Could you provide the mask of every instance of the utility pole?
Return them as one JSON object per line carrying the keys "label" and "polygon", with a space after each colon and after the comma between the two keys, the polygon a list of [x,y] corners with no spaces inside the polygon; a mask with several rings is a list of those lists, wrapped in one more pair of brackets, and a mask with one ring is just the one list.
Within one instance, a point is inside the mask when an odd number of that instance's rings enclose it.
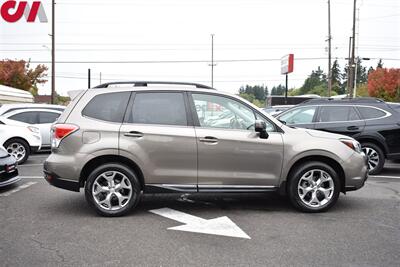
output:
{"label": "utility pole", "polygon": [[88,72],[88,89],[92,88],[91,87],[91,70],[89,67]]}
{"label": "utility pole", "polygon": [[347,57],[348,62],[347,75],[347,96],[350,97],[350,72],[351,56],[351,49],[352,41],[352,37],[349,37],[349,42],[348,59]]}
{"label": "utility pole", "polygon": [[100,84],[102,84],[102,73],[100,71]]}
{"label": "utility pole", "polygon": [[349,68],[350,69],[349,84],[349,89],[348,87],[349,93],[349,97],[352,98],[353,98],[354,94],[354,88],[355,68],[355,36],[356,12],[356,0],[354,0],[353,13],[353,25],[352,44],[352,51]]}
{"label": "utility pole", "polygon": [[332,74],[331,57],[331,38],[332,40],[331,33],[331,13],[330,4],[330,0],[328,0],[328,97],[332,96],[331,95],[332,89]]}
{"label": "utility pole", "polygon": [[214,34],[211,34],[211,87],[215,87],[213,86],[214,82],[214,65],[215,67],[214,60]]}
{"label": "utility pole", "polygon": [[52,78],[51,87],[51,104],[54,104],[55,96],[55,0],[52,0],[52,42],[52,67],[51,80]]}

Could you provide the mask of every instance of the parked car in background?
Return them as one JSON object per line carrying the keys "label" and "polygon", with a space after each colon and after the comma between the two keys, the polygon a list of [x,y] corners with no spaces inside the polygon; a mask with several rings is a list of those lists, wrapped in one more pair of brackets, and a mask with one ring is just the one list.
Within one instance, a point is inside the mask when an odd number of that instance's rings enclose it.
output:
{"label": "parked car in background", "polygon": [[[73,100],[52,129],[52,153],[44,163],[45,179],[54,186],[77,192],[84,187],[87,202],[99,213],[105,216],[121,216],[138,204],[142,193],[201,192],[226,193],[238,192],[243,193],[280,192],[287,195],[295,208],[306,212],[319,212],[329,210],[336,202],[340,193],[360,189],[368,176],[367,159],[359,143],[350,137],[305,129],[293,129],[264,113],[257,107],[237,96],[224,93],[203,85],[166,82],[156,82],[157,86],[152,86],[152,82],[122,82],[106,84],[83,91]],[[107,88],[115,84],[126,84],[125,87]]]}
{"label": "parked car in background", "polygon": [[3,187],[13,184],[19,181],[20,177],[18,176],[17,163],[16,159],[12,156],[8,154],[6,150],[2,147],[0,147],[0,188]]}
{"label": "parked car in background", "polygon": [[11,121],[5,118],[0,117],[0,144],[6,149],[8,153],[16,158],[18,164],[22,164],[28,159],[29,155],[37,151],[41,148],[41,137],[39,128],[22,122]]}
{"label": "parked car in background", "polygon": [[400,159],[400,118],[399,107],[395,103],[389,104],[379,99],[371,98],[340,99],[339,100],[327,99],[317,99],[308,101],[288,110],[277,116],[278,119],[291,126],[320,130],[347,135],[353,137],[361,143],[363,150],[368,157],[369,173],[374,174],[380,173],[384,165],[386,159]]}
{"label": "parked car in background", "polygon": [[262,107],[262,111],[275,117],[285,111],[295,106],[293,105],[276,105],[278,106],[274,106],[263,108]]}
{"label": "parked car in background", "polygon": [[40,129],[41,138],[42,142],[41,149],[50,149],[50,134],[51,126],[59,117],[62,113],[61,111],[50,109],[17,109],[19,110],[10,111],[2,116],[10,120],[9,122],[10,124],[14,121],[23,122],[34,126]]}
{"label": "parked car in background", "polygon": [[39,109],[56,110],[61,112],[65,110],[65,106],[57,105],[43,104],[29,103],[20,103],[18,104],[0,104],[0,116],[2,116],[7,113],[10,112],[18,110],[31,109]]}

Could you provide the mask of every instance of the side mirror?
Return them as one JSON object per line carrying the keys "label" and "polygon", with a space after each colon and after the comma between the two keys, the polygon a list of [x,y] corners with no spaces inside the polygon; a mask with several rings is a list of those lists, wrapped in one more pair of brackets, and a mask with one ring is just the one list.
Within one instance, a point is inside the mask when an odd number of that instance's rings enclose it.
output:
{"label": "side mirror", "polygon": [[255,132],[261,133],[260,134],[260,138],[264,139],[268,139],[269,136],[266,130],[267,126],[266,127],[266,122],[261,120],[256,120],[255,123]]}

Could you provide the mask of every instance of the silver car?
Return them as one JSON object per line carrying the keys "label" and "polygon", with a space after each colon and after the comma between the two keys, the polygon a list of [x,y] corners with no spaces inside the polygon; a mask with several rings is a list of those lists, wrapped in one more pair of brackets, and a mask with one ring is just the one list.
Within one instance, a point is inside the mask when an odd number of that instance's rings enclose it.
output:
{"label": "silver car", "polygon": [[[272,117],[260,111],[257,107],[237,96],[220,92],[206,86],[197,84],[158,82],[122,82],[101,85],[96,88],[74,93],[74,98],[52,129],[52,153],[44,164],[45,179],[54,186],[74,191],[84,188],[87,201],[100,214],[106,216],[118,216],[124,214],[137,205],[142,193],[157,193],[180,192],[194,193],[209,192],[221,193],[230,192],[266,192],[277,191],[288,196],[294,207],[304,212],[319,212],[327,210],[335,204],[340,194],[361,188],[367,178],[366,158],[358,142],[349,137],[323,132],[288,127]],[[230,116],[229,124],[224,120],[229,112]],[[219,117],[224,123],[218,123]]]}

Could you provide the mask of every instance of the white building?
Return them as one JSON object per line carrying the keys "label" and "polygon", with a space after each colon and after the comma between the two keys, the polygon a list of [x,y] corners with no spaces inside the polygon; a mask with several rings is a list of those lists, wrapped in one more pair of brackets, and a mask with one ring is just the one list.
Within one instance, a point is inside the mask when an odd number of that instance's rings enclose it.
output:
{"label": "white building", "polygon": [[34,102],[34,98],[32,94],[30,92],[10,87],[2,85],[0,85],[0,104],[9,103],[32,103]]}

